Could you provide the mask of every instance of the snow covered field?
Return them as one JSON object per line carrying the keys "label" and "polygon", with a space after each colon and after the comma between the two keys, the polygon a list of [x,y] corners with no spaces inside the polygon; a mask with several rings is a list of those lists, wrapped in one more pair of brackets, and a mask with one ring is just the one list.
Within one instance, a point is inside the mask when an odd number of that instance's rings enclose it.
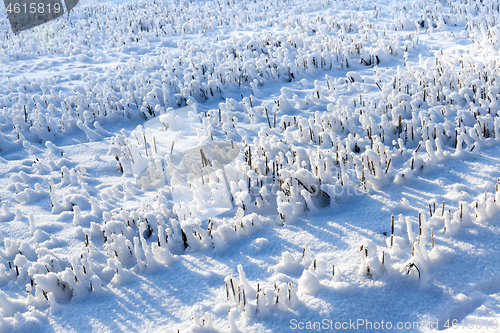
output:
{"label": "snow covered field", "polygon": [[500,332],[500,54],[499,1],[425,1],[246,0],[102,2],[83,0],[68,15],[28,31],[13,35],[3,6],[0,31],[0,332],[194,332],[397,331]]}

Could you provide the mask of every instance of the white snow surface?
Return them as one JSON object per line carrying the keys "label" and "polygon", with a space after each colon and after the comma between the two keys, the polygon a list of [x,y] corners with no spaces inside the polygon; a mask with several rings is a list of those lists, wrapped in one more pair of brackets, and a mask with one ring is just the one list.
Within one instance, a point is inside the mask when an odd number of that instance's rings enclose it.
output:
{"label": "white snow surface", "polygon": [[[66,16],[14,36],[2,6],[0,17],[0,332],[293,332],[300,323],[317,331],[335,331],[335,323],[358,322],[412,323],[409,332],[438,330],[499,332],[500,313],[500,53],[499,5],[494,0],[426,1],[330,0],[82,1]],[[221,148],[218,158],[199,147]],[[184,155],[184,159],[174,171],[171,162]],[[372,329],[361,324],[356,331],[371,333]]]}

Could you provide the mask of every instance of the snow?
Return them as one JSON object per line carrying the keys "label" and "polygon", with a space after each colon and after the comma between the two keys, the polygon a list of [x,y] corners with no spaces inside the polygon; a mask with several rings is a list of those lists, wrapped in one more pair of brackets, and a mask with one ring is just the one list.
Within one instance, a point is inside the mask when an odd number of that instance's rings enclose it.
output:
{"label": "snow", "polygon": [[[424,323],[407,331],[426,331],[431,323],[448,332],[467,331],[467,324],[488,323],[492,332],[500,321],[500,165],[499,161],[500,109],[498,3],[491,1],[407,2],[306,0],[278,1],[97,1],[83,0],[68,15],[16,35],[12,34],[3,8],[0,23],[0,245],[0,332],[126,331],[199,332],[285,332],[293,330],[291,323],[370,321]],[[358,331],[373,331],[363,325]]]}

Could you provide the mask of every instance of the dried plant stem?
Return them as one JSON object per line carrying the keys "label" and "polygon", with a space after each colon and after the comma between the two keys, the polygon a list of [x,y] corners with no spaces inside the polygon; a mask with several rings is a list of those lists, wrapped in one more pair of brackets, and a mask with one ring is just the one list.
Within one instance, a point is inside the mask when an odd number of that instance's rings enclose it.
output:
{"label": "dried plant stem", "polygon": [[432,250],[434,247],[434,241],[433,228],[431,228],[431,232],[432,246]]}

